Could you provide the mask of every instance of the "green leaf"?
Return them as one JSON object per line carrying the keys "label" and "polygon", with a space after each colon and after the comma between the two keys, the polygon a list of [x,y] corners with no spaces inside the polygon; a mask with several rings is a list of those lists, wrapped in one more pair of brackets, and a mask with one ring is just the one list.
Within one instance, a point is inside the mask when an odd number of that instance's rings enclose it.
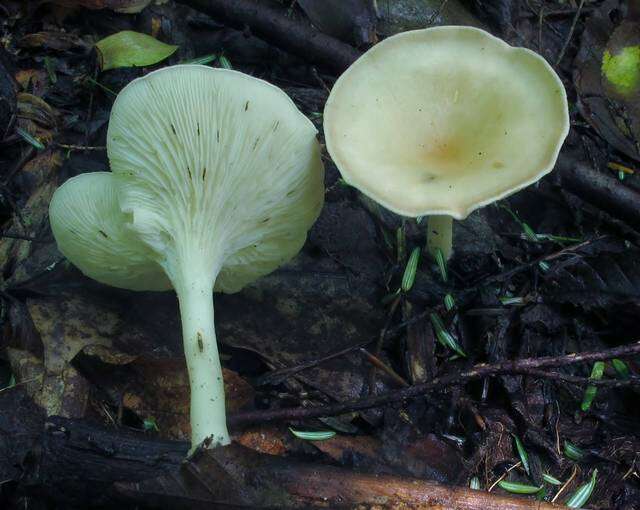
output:
{"label": "green leaf", "polygon": [[419,262],[420,258],[420,248],[415,247],[413,250],[406,265],[403,277],[402,279],[401,288],[403,292],[408,292],[412,287],[414,283]]}
{"label": "green leaf", "polygon": [[103,71],[111,69],[126,67],[147,66],[155,64],[167,58],[177,50],[178,46],[166,44],[146,34],[130,31],[122,31],[101,40],[95,45],[99,55],[99,64]]}
{"label": "green leaf", "polygon": [[566,505],[570,508],[580,508],[587,503],[595,487],[597,478],[597,473],[598,471],[596,467],[592,473],[591,480],[587,483],[578,488],[574,494],[567,500]]}
{"label": "green leaf", "polygon": [[520,483],[516,482],[509,482],[502,479],[498,484],[501,488],[511,493],[522,494],[534,494],[541,490],[544,486],[534,486]]}
{"label": "green leaf", "polygon": [[568,458],[575,461],[580,461],[585,457],[586,453],[585,451],[569,441],[565,440],[564,443],[564,455]]}
{"label": "green leaf", "polygon": [[[582,411],[588,411],[590,408],[595,397],[597,393],[597,387],[593,385],[590,385],[585,389],[581,406]],[[603,361],[598,361],[593,364],[590,380],[600,380],[604,372],[605,364]]]}
{"label": "green leaf", "polygon": [[627,364],[623,361],[616,358],[611,360],[613,367],[617,374],[619,378],[624,379],[629,379],[630,375],[630,371]]}
{"label": "green leaf", "polygon": [[436,333],[436,337],[441,344],[446,347],[453,350],[461,356],[466,357],[466,354],[459,345],[453,336],[445,329],[443,324],[439,316],[435,313],[431,313],[430,316],[431,321]]}
{"label": "green leaf", "polygon": [[336,431],[299,431],[289,427],[290,432],[295,436],[300,439],[312,441],[319,441],[326,440],[330,439],[336,435]]}
{"label": "green leaf", "polygon": [[514,435],[515,445],[524,469],[528,476],[530,475],[530,471],[528,455],[521,441],[518,437]]}
{"label": "green leaf", "polygon": [[543,472],[542,476],[543,480],[549,484],[558,486],[562,485],[562,482],[556,478],[549,474]]}

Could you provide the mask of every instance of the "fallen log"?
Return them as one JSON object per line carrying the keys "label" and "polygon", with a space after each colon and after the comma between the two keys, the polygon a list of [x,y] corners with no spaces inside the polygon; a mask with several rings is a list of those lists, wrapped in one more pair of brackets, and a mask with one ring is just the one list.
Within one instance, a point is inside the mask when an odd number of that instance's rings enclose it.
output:
{"label": "fallen log", "polygon": [[227,25],[239,28],[249,27],[254,34],[279,47],[312,63],[338,73],[342,72],[352,64],[361,54],[357,49],[326,34],[309,25],[288,16],[286,8],[277,4],[255,0],[179,0],[179,2],[223,22]]}
{"label": "fallen log", "polygon": [[154,439],[142,433],[100,426],[86,422],[57,417],[47,419],[40,446],[36,449],[25,483],[28,492],[64,504],[66,508],[86,508],[108,503],[160,509],[261,508],[301,509],[306,508],[379,508],[473,510],[548,510],[558,507],[530,499],[498,496],[487,492],[448,486],[420,479],[362,473],[330,465],[305,463],[287,458],[262,454],[235,444],[211,450],[199,450],[188,461],[181,460],[188,448],[187,443]]}

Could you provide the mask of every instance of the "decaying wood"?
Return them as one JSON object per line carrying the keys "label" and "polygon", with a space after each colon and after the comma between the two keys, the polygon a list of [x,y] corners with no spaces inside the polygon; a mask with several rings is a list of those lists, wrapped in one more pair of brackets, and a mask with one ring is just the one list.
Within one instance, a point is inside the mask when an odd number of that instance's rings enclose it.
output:
{"label": "decaying wood", "polygon": [[287,10],[276,5],[254,0],[179,0],[184,4],[233,26],[242,27],[248,26],[255,34],[293,54],[303,58],[308,62],[314,63],[336,72],[344,71],[348,67],[362,54],[351,46],[340,41],[286,15]]}
{"label": "decaying wood", "polygon": [[632,187],[624,184],[614,177],[603,172],[594,169],[585,163],[576,163],[574,159],[569,157],[561,157],[558,162],[558,169],[561,182],[564,188],[607,213],[624,221],[636,229],[640,229],[640,193]]}
{"label": "decaying wood", "polygon": [[[138,504],[142,507],[175,509],[246,508],[378,508],[476,510],[516,510],[533,509],[544,510],[558,507],[524,498],[503,497],[481,491],[450,487],[424,480],[385,475],[372,475],[317,463],[311,464],[259,453],[237,445],[198,452],[185,463],[181,460],[188,447],[186,443],[156,440],[140,433],[124,432],[120,429],[102,427],[83,422],[55,417],[47,421],[38,455],[29,472],[29,487],[32,492],[46,495],[65,504],[67,508],[99,504],[104,497],[129,505]],[[65,500],[65,494],[73,494],[74,501]]]}

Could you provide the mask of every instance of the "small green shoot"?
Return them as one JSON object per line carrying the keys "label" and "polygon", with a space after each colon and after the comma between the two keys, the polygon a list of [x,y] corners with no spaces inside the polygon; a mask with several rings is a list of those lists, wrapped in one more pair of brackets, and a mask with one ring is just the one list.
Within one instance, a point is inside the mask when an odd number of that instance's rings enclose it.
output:
{"label": "small green shoot", "polygon": [[202,56],[198,57],[181,61],[180,64],[187,65],[205,65],[215,61],[219,57],[215,54],[209,54]]}
{"label": "small green shoot", "polygon": [[91,77],[86,77],[86,81],[98,87],[109,94],[115,97],[117,96],[117,93],[111,89],[107,87]]}
{"label": "small green shoot", "polygon": [[523,467],[528,476],[530,475],[530,471],[528,455],[519,437],[514,435],[515,445]]}
{"label": "small green shoot", "polygon": [[336,431],[300,431],[289,427],[290,432],[296,437],[303,440],[314,441],[320,441],[327,440],[332,438],[336,435]]}
{"label": "small green shoot", "polygon": [[594,490],[596,483],[598,471],[596,467],[593,472],[591,478],[589,482],[584,484],[578,488],[574,494],[567,500],[566,505],[570,508],[581,508],[586,504]]}
{"label": "small green shoot", "polygon": [[143,420],[143,429],[146,431],[150,431],[159,432],[159,428],[156,421],[155,417],[151,416]]}
{"label": "small green shoot", "polygon": [[20,137],[21,137],[35,148],[38,150],[44,150],[45,146],[42,142],[22,128],[18,127],[16,131]]}
{"label": "small green shoot", "polygon": [[539,492],[544,486],[534,486],[517,482],[510,482],[505,480],[501,480],[498,484],[502,489],[508,492],[518,494],[535,494]]}
{"label": "small green shoot", "polygon": [[[593,385],[588,385],[584,392],[583,399],[581,405],[581,409],[584,413],[589,410],[595,397],[597,394],[597,387]],[[604,372],[605,364],[603,361],[596,361],[593,366],[590,377],[591,380],[600,380],[602,377]]]}
{"label": "small green shoot", "polygon": [[450,294],[446,294],[444,298],[444,304],[447,311],[450,311],[454,309],[456,305],[454,297]]}
{"label": "small green shoot", "polygon": [[612,365],[618,377],[622,379],[626,380],[630,378],[630,371],[627,364],[623,361],[616,358],[611,360]]}
{"label": "small green shoot", "polygon": [[582,460],[585,457],[586,453],[583,449],[580,448],[576,445],[569,441],[565,440],[564,443],[564,455],[571,460],[578,462]]}
{"label": "small green shoot", "polygon": [[557,486],[561,486],[563,483],[559,480],[551,475],[547,473],[543,473],[542,476],[543,480],[547,483]]}
{"label": "small green shoot", "polygon": [[447,264],[442,252],[440,248],[436,249],[435,259],[439,269],[441,275],[442,281],[446,283],[448,280],[447,268]]}
{"label": "small green shoot", "polygon": [[499,298],[499,300],[503,305],[508,306],[513,306],[513,305],[517,306],[524,305],[524,299],[523,297],[515,296],[512,297],[508,296],[504,296]]}
{"label": "small green shoot", "polygon": [[466,357],[466,353],[462,349],[455,339],[445,328],[439,316],[435,313],[431,313],[430,318],[435,331],[438,341],[444,346],[454,351],[461,356]]}
{"label": "small green shoot", "polygon": [[479,477],[475,476],[471,478],[469,486],[471,490],[479,490],[481,489]]}
{"label": "small green shoot", "polygon": [[413,250],[406,265],[404,273],[402,280],[401,287],[402,291],[406,293],[406,292],[410,291],[414,283],[420,258],[420,248],[416,247]]}
{"label": "small green shoot", "polygon": [[234,68],[233,67],[231,63],[227,57],[223,55],[220,55],[218,59],[221,68],[226,69],[232,70]]}

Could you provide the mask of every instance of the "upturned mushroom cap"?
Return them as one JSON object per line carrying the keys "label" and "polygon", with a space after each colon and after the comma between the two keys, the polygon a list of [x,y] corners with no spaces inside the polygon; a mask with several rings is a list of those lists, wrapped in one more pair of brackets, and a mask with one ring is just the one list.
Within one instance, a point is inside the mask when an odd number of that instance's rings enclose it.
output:
{"label": "upturned mushroom cap", "polygon": [[403,33],[389,38],[375,46],[354,63],[336,82],[325,108],[324,123],[327,148],[346,181],[390,210],[406,216],[448,215],[461,220],[475,209],[511,194],[536,181],[552,170],[569,128],[568,108],[565,90],[558,76],[542,57],[527,49],[514,47],[477,28],[445,26]]}
{"label": "upturned mushroom cap", "polygon": [[54,193],[50,206],[50,224],[60,251],[86,275],[102,283],[121,288],[136,290],[170,290],[171,285],[162,268],[152,260],[150,249],[141,243],[127,227],[127,217],[121,211],[118,203],[113,175],[108,172],[96,172],[79,175],[70,179]]}
{"label": "upturned mushroom cap", "polygon": [[213,279],[220,270],[215,290],[234,292],[292,258],[302,247],[308,230],[319,214],[324,199],[323,170],[315,128],[282,90],[266,82],[238,72],[195,65],[167,67],[135,80],[121,91],[112,109],[107,139],[108,156],[117,182],[121,209],[131,217],[131,227],[153,252],[153,257],[164,269],[176,288],[180,285],[185,267],[176,267],[179,260],[191,273],[195,268]]}

